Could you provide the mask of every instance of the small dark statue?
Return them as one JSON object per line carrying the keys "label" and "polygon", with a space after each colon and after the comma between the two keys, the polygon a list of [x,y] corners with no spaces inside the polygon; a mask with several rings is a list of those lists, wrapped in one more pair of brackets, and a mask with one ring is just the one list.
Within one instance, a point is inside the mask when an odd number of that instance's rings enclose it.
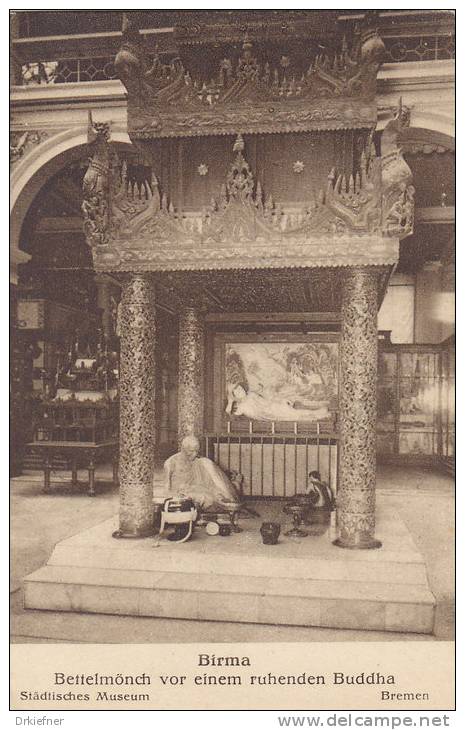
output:
{"label": "small dark statue", "polygon": [[305,525],[328,525],[330,521],[330,514],[335,508],[335,499],[334,494],[330,486],[321,480],[321,474],[316,470],[309,473],[309,479],[306,494],[307,498],[311,500],[311,507],[306,512],[303,517]]}
{"label": "small dark statue", "polygon": [[335,508],[335,499],[333,491],[329,485],[321,481],[321,475],[317,470],[309,472],[309,481],[306,492],[308,496],[312,495],[312,500],[313,510],[318,510],[333,511]]}

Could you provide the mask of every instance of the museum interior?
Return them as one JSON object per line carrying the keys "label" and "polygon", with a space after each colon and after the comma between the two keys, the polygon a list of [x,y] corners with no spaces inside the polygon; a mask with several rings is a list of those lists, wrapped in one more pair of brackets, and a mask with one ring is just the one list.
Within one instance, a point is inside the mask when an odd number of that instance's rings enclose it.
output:
{"label": "museum interior", "polygon": [[[431,632],[432,600],[422,573],[421,558],[394,517],[375,508],[376,469],[391,464],[422,467],[453,476],[455,460],[455,262],[454,15],[447,11],[239,11],[23,11],[11,15],[11,139],[10,345],[11,475],[40,474],[45,492],[53,492],[53,474],[66,472],[74,487],[82,489],[77,473],[86,470],[83,498],[98,497],[102,467],[120,496],[119,518],[112,529],[83,533],[56,547],[46,576],[28,576],[29,607],[63,609],[61,570],[95,570],[95,593],[105,565],[92,563],[95,544],[121,572],[121,602],[130,601],[125,573],[153,572],[144,539],[154,534],[154,484],[161,489],[163,462],[178,451],[185,437],[198,437],[201,452],[238,488],[242,511],[231,508],[232,535],[215,516],[233,554],[252,550],[241,530],[254,513],[274,520],[269,504],[287,508],[292,545],[285,549],[277,575],[260,563],[228,576],[228,589],[235,598],[220,620],[246,620],[244,579],[294,573],[296,585],[278,600],[301,598],[294,624],[341,625],[338,617],[324,624],[324,601],[362,602],[354,587],[341,589],[336,573],[319,582],[333,582],[327,596],[314,577],[325,561],[348,561],[349,583],[380,559],[399,595],[367,574],[384,610],[369,628]],[[197,594],[199,604],[180,617],[211,618],[203,601],[211,589],[194,580],[208,542],[201,538],[165,550],[165,562],[182,552],[189,595]],[[312,470],[330,490],[336,509],[321,521],[316,511],[308,520],[299,496],[308,492]],[[144,615],[173,616],[169,580],[159,606],[143,594],[142,575],[136,610]],[[304,566],[307,540],[320,539],[326,527],[334,539],[314,548],[312,568]],[[276,622],[276,596],[266,584],[258,599]],[[111,612],[90,595],[82,610]],[[356,605],[347,625],[365,628],[366,614],[357,624]],[[66,563],[78,551],[83,563]],[[83,595],[82,579],[73,579]]]}

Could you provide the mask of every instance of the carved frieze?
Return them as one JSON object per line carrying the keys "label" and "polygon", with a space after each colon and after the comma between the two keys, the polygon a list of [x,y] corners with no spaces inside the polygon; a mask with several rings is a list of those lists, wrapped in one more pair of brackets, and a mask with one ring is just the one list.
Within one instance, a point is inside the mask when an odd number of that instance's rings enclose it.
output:
{"label": "carved frieze", "polygon": [[360,155],[358,170],[348,176],[331,169],[325,187],[300,210],[285,210],[263,191],[260,181],[256,182],[245,154],[243,137],[238,135],[233,148],[234,157],[224,184],[207,209],[194,214],[177,210],[164,192],[160,191],[157,178],[138,184],[129,179],[127,168],[110,150],[107,128],[95,131],[95,153],[84,182],[85,199],[83,205],[86,235],[94,251],[94,263],[97,270],[124,271],[165,271],[346,266],[351,265],[390,265],[396,263],[398,256],[398,240],[411,231],[413,220],[413,193],[410,170],[403,159],[398,144],[401,110],[399,114],[386,128],[381,141],[381,157],[377,157],[370,139]]}
{"label": "carved frieze", "polygon": [[97,271],[130,271],[134,272],[153,271],[189,271],[241,269],[337,267],[344,266],[393,265],[398,261],[399,249],[397,240],[392,238],[357,236],[347,236],[340,239],[323,237],[318,240],[283,241],[273,246],[264,243],[252,246],[247,242],[233,246],[209,246],[201,249],[197,246],[166,246],[154,244],[150,250],[129,245],[119,248],[112,246],[101,247],[94,254],[94,266]]}
{"label": "carved frieze", "polygon": [[198,15],[187,18],[185,14],[180,13],[180,17],[174,28],[174,37],[178,47],[204,46],[208,44],[221,44],[242,43],[245,34],[253,40],[282,41],[284,37],[294,40],[311,38],[318,42],[335,34],[338,12],[333,10],[313,12],[286,9],[286,12],[269,10],[262,12],[254,10],[249,12],[246,18],[237,16],[234,10],[219,14],[217,10],[208,17],[204,12],[200,23]]}
{"label": "carved frieze", "polygon": [[142,191],[129,190],[125,165],[113,164],[111,191],[111,236],[113,241],[129,242],[135,248],[140,240],[204,245],[261,242],[269,245],[275,242],[298,242],[317,236],[340,237],[354,233],[373,233],[379,228],[381,191],[380,164],[371,145],[361,154],[359,171],[355,175],[345,176],[332,169],[329,174],[327,184],[308,204],[306,208],[291,214],[282,210],[270,196],[265,196],[259,181],[255,183],[252,171],[244,156],[244,141],[239,134],[232,150],[236,154],[218,198],[212,199],[210,206],[197,217],[185,216],[172,205],[165,194],[160,194],[157,178],[153,175],[150,186],[146,185]]}
{"label": "carved frieze", "polygon": [[211,69],[211,81],[207,83],[194,79],[178,58],[166,65],[157,56],[150,58],[135,27],[127,19],[123,32],[123,44],[115,60],[115,69],[128,91],[128,132],[133,139],[242,133],[262,133],[361,128],[374,126],[377,114],[375,99],[377,73],[383,59],[384,45],[375,28],[365,27],[350,47],[344,39],[341,47],[331,55],[323,53],[308,59],[307,70],[298,77],[287,75],[285,67],[273,68],[270,63],[257,61],[250,40],[244,40],[240,59],[224,58],[217,69]]}

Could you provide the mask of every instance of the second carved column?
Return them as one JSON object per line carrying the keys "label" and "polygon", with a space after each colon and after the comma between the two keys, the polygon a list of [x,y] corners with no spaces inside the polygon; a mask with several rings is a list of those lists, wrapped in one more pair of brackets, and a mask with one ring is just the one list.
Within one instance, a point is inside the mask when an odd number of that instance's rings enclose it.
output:
{"label": "second carved column", "polygon": [[178,436],[180,444],[185,436],[190,435],[201,436],[203,432],[204,420],[204,330],[203,317],[197,309],[188,306],[181,312],[179,318],[179,372],[178,395]]}

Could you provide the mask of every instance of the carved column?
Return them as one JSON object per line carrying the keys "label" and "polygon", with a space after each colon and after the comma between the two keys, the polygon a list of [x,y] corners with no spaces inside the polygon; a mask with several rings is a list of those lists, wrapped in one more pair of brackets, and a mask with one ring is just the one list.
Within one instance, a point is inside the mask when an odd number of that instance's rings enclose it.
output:
{"label": "carved column", "polygon": [[179,443],[187,435],[201,436],[203,432],[204,420],[204,325],[201,313],[194,308],[185,308],[181,313],[179,319],[179,366],[178,399],[178,433]]}
{"label": "carved column", "polygon": [[375,539],[376,425],[377,337],[378,275],[374,269],[365,268],[350,268],[345,272],[342,293],[342,310],[340,355],[341,365],[340,414],[340,456],[339,487],[337,501],[338,538],[334,543],[341,547],[359,549],[380,547],[381,543]]}
{"label": "carved column", "polygon": [[153,532],[153,476],[155,456],[155,430],[154,426],[155,412],[155,308],[153,284],[149,274],[135,274],[129,276],[123,287],[120,311],[120,527],[114,537],[143,537]]}

